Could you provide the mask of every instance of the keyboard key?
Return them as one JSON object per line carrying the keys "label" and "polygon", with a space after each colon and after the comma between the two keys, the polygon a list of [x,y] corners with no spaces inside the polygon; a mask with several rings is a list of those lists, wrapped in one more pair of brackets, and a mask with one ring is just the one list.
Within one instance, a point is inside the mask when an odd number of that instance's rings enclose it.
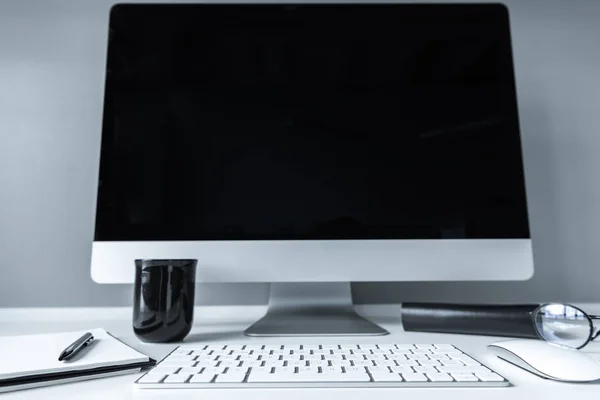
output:
{"label": "keyboard key", "polygon": [[157,366],[161,366],[162,367],[166,366],[181,367],[191,367],[196,366],[197,362],[195,361],[183,361],[165,359],[165,360],[161,361]]}
{"label": "keyboard key", "polygon": [[408,382],[423,382],[428,381],[428,378],[424,375],[426,374],[418,373],[408,373],[404,374],[401,374],[405,381]]}
{"label": "keyboard key", "polygon": [[[298,367],[303,367],[307,366],[307,361],[305,360],[301,361],[287,361],[287,366]],[[350,363],[349,361],[346,362]]]}
{"label": "keyboard key", "polygon": [[345,357],[346,360],[351,360],[353,361],[358,360],[356,361],[364,360],[366,359],[364,355],[360,354],[347,354]]}
{"label": "keyboard key", "polygon": [[308,356],[304,356],[304,360],[311,362],[324,361],[325,361],[321,355],[306,355]]}
{"label": "keyboard key", "polygon": [[366,372],[365,367],[357,366],[345,366],[344,369],[346,373],[355,372],[359,372],[363,373]]}
{"label": "keyboard key", "polygon": [[370,374],[375,382],[400,382],[404,380],[400,374],[387,372],[389,373],[381,372]]}
{"label": "keyboard key", "polygon": [[389,373],[390,371],[391,370],[387,367],[383,366],[371,366],[367,367],[367,370],[372,373],[381,372]]}
{"label": "keyboard key", "polygon": [[475,376],[476,375],[471,374],[449,374],[458,382],[472,382],[480,380]]}
{"label": "keyboard key", "polygon": [[418,360],[419,364],[423,366],[441,366],[442,364],[436,360]]}
{"label": "keyboard key", "polygon": [[387,356],[383,354],[365,354],[365,358],[369,360],[389,360],[388,356]]}
{"label": "keyboard key", "polygon": [[194,350],[190,353],[193,355],[200,356],[205,356],[209,355],[210,352],[205,350]]}
{"label": "keyboard key", "polygon": [[247,367],[238,367],[234,368],[228,368],[227,373],[238,373],[245,374],[248,372],[249,368]]}
{"label": "keyboard key", "polygon": [[352,366],[352,365],[351,361],[347,360],[331,360],[332,367],[333,366]]}
{"label": "keyboard key", "polygon": [[274,370],[273,369],[272,367],[259,367],[257,368],[253,368],[249,371],[253,374],[257,373],[258,374],[263,374],[270,373]]}
{"label": "keyboard key", "polygon": [[[319,367],[317,366],[306,366],[302,367],[296,367],[297,373],[305,373],[310,372],[315,373],[319,373]],[[364,372],[364,367],[363,370]]]}
{"label": "keyboard key", "polygon": [[417,344],[414,346],[418,349],[432,349],[437,348],[432,344]]}
{"label": "keyboard key", "polygon": [[266,383],[279,382],[283,379],[287,379],[287,375],[292,375],[290,374],[283,374],[279,375],[268,373],[251,373],[247,378],[247,383]]}
{"label": "keyboard key", "polygon": [[195,355],[193,355],[179,354],[172,353],[166,357],[165,360],[169,360],[188,361],[192,361],[196,359],[198,357]]}
{"label": "keyboard key", "polygon": [[417,360],[399,359],[395,360],[395,362],[400,366],[404,365],[415,366],[419,366],[419,364]]}
{"label": "keyboard key", "polygon": [[355,374],[325,374],[321,373],[319,374],[299,373],[297,374],[282,375],[278,376],[274,374],[260,374],[255,376],[251,374],[248,378],[248,383],[257,383],[292,382],[369,382],[370,378],[366,373],[361,375]]}
{"label": "keyboard key", "polygon": [[262,366],[264,362],[262,361],[242,361],[242,363],[238,366],[243,367],[248,367],[255,368],[260,367]]}
{"label": "keyboard key", "polygon": [[231,351],[229,350],[219,350],[218,351],[214,351],[210,354],[212,355],[219,356],[226,356],[231,354]]}
{"label": "keyboard key", "polygon": [[245,347],[243,346],[245,345],[239,345],[231,344],[233,345],[228,345],[224,346],[225,349],[230,350],[238,351]]}
{"label": "keyboard key", "polygon": [[224,374],[220,374],[216,376],[215,381],[217,383],[239,383],[243,382],[247,374],[243,373],[226,373]]}
{"label": "keyboard key", "polygon": [[152,371],[151,371],[138,380],[138,383],[158,383],[162,381],[167,375],[166,374],[158,373],[152,373]]}
{"label": "keyboard key", "polygon": [[357,366],[366,366],[368,367],[375,366],[374,362],[370,360],[360,360],[358,361],[353,361],[354,365]]}
{"label": "keyboard key", "polygon": [[433,382],[444,382],[453,381],[453,379],[449,374],[443,373],[427,373],[426,376]]}
{"label": "keyboard key", "polygon": [[397,366],[397,364],[395,361],[391,360],[373,360],[373,364],[379,366]]}
{"label": "keyboard key", "polygon": [[437,367],[429,366],[416,366],[412,368],[418,373],[438,373],[441,371],[435,368]]}
{"label": "keyboard key", "polygon": [[350,373],[336,374],[332,374],[332,376],[325,374],[323,374],[327,376],[323,379],[334,379],[338,382],[371,382],[371,377],[365,372],[363,373]]}
{"label": "keyboard key", "polygon": [[328,361],[324,360],[318,360],[316,361],[311,361],[307,362],[312,366],[321,367],[329,367],[330,365]]}
{"label": "keyboard key", "polygon": [[464,354],[459,355],[449,354],[450,358],[456,360],[460,361],[466,365],[481,365],[479,362],[468,356]]}
{"label": "keyboard key", "polygon": [[488,382],[493,382],[504,381],[504,378],[503,378],[499,375],[495,373],[490,372],[488,373],[475,373],[475,374],[481,381]]}
{"label": "keyboard key", "polygon": [[192,354],[193,350],[189,349],[182,349],[180,348],[175,350],[170,354],[173,355],[188,355]]}
{"label": "keyboard key", "polygon": [[191,375],[200,373],[202,369],[201,367],[184,367],[186,368],[181,368],[178,372],[178,373],[183,374],[187,374]]}
{"label": "keyboard key", "polygon": [[288,356],[295,353],[294,350],[286,349],[281,349],[279,350],[273,350],[272,349],[271,354],[276,355]]}
{"label": "keyboard key", "polygon": [[341,367],[332,366],[330,367],[321,367],[322,372],[325,373],[341,373],[343,372],[341,368]]}
{"label": "keyboard key", "polygon": [[413,349],[413,353],[418,354],[432,354],[431,350],[429,349],[418,348],[414,350]]}
{"label": "keyboard key", "polygon": [[461,354],[465,354],[461,351],[457,349],[431,349],[431,352],[435,354],[457,354],[455,355]]}
{"label": "keyboard key", "polygon": [[175,373],[181,369],[185,370],[187,368],[180,368],[179,366],[175,365],[167,366],[163,366],[159,364],[150,371],[149,372],[149,373],[166,375]]}
{"label": "keyboard key", "polygon": [[190,378],[189,383],[209,383],[214,379],[215,375],[216,374],[210,373],[204,373],[200,374],[192,375],[191,380]]}
{"label": "keyboard key", "polygon": [[275,361],[283,359],[278,355],[263,355],[262,357],[261,355],[261,360],[265,361],[270,360]]}
{"label": "keyboard key", "polygon": [[201,355],[200,357],[199,355],[196,361],[201,364],[211,363],[218,360],[218,356],[205,355]]}
{"label": "keyboard key", "polygon": [[316,349],[320,349],[320,345],[304,345],[302,346],[306,351],[306,349],[311,350]]}
{"label": "keyboard key", "polygon": [[439,362],[443,365],[448,365],[446,366],[454,365],[458,365],[462,366],[466,365],[460,360],[450,359],[443,359]]}
{"label": "keyboard key", "polygon": [[398,348],[397,349],[396,345],[381,344],[377,346],[379,349],[392,350],[397,350]]}
{"label": "keyboard key", "polygon": [[395,373],[414,373],[415,371],[412,367],[408,366],[398,366],[394,367],[390,367],[391,371]]}
{"label": "keyboard key", "polygon": [[359,347],[361,349],[375,349],[379,347],[375,344],[360,344]]}
{"label": "keyboard key", "polygon": [[187,381],[191,376],[190,374],[171,374],[173,375],[169,375],[164,379],[164,383],[183,383]]}
{"label": "keyboard key", "polygon": [[225,369],[226,368],[212,367],[206,367],[200,372],[203,374],[217,374],[222,373]]}
{"label": "keyboard key", "polygon": [[281,360],[277,361],[265,361],[263,364],[264,367],[282,367],[286,366],[286,361],[282,361]]}
{"label": "keyboard key", "polygon": [[409,355],[406,355],[406,358],[410,360],[420,360],[425,359],[425,360],[429,359],[427,355],[423,354],[413,354]]}
{"label": "keyboard key", "polygon": [[290,366],[286,366],[284,367],[278,367],[273,369],[272,372],[273,373],[295,373],[296,371],[296,367]]}
{"label": "keyboard key", "polygon": [[221,362],[221,361],[216,360],[218,361],[211,361],[200,363],[200,362],[195,365],[196,367],[213,368],[217,368]]}
{"label": "keyboard key", "polygon": [[372,354],[391,354],[390,350],[386,349],[372,349],[370,350]]}
{"label": "keyboard key", "polygon": [[449,373],[465,372],[466,373],[487,373],[492,372],[488,368],[480,365],[481,366],[442,366],[436,367],[440,372]]}
{"label": "keyboard key", "polygon": [[237,367],[240,365],[240,361],[238,360],[224,360],[226,361],[221,361],[218,366],[221,367]]}

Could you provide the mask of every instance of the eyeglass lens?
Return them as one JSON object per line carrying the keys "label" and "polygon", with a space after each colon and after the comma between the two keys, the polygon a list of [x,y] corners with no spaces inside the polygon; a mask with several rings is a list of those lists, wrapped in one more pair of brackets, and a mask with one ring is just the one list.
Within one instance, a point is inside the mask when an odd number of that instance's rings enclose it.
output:
{"label": "eyeglass lens", "polygon": [[574,307],[562,304],[550,304],[540,307],[534,317],[536,328],[541,337],[546,341],[575,348],[579,348],[585,345],[589,340],[592,329],[591,321],[586,314]]}

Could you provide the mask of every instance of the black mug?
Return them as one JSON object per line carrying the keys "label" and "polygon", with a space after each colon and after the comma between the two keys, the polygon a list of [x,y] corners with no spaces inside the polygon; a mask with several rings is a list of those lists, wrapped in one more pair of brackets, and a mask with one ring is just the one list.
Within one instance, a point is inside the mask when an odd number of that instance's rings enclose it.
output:
{"label": "black mug", "polygon": [[133,329],[136,336],[142,341],[155,343],[162,342],[174,342],[183,340],[192,329],[195,291],[195,280],[197,260],[187,259],[158,260],[150,259],[137,259],[135,263],[134,305],[133,316]]}

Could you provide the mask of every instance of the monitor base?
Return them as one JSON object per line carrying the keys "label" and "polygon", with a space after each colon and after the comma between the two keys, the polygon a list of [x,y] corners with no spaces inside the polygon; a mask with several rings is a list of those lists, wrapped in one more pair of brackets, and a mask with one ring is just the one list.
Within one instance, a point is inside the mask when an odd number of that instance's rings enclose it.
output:
{"label": "monitor base", "polygon": [[352,297],[349,283],[272,283],[270,292],[269,305],[266,315],[244,331],[244,335],[257,337],[272,336],[362,336],[385,335],[388,331],[369,321],[356,313],[352,303]]}

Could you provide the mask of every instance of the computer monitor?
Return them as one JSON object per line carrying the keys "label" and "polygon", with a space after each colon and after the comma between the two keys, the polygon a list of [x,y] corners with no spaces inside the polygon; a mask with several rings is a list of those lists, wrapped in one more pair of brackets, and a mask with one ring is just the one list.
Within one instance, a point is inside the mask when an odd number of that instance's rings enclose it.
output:
{"label": "computer monitor", "polygon": [[91,267],[93,280],[100,283],[132,283],[135,259],[197,258],[197,282],[271,282],[271,295],[268,314],[245,332],[250,335],[300,335],[385,334],[385,330],[354,314],[349,283],[360,281],[395,281],[526,280],[534,273],[525,189],[508,10],[500,4],[353,4],[118,4],[110,12],[97,208]]}

